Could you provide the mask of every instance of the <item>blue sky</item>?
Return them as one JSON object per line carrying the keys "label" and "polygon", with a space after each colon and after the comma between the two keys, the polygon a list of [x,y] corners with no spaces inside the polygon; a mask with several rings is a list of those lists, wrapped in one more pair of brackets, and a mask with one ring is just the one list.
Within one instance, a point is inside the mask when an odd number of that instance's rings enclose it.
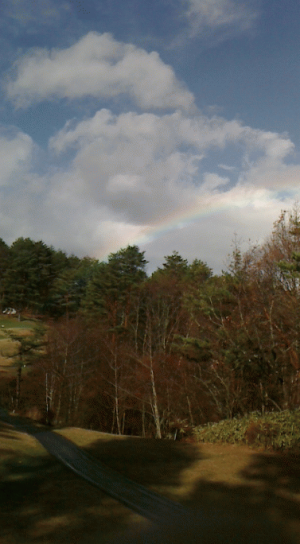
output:
{"label": "blue sky", "polygon": [[292,0],[133,0],[118,0],[3,0],[0,9],[0,59],[1,81],[0,104],[0,235],[8,244],[19,236],[30,237],[81,256],[88,255],[102,259],[128,244],[137,244],[146,254],[150,272],[160,265],[164,257],[176,250],[191,262],[195,258],[204,259],[218,274],[225,266],[235,232],[245,250],[250,237],[253,243],[262,242],[269,234],[282,209],[291,209],[300,192],[300,129],[299,122],[300,42],[299,38],[300,4]]}

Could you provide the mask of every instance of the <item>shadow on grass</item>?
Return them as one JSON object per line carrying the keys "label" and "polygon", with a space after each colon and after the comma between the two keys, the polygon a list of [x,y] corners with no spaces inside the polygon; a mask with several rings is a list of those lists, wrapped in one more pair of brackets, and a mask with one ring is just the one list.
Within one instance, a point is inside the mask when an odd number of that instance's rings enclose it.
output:
{"label": "shadow on grass", "polygon": [[252,462],[243,470],[241,474],[245,480],[250,482],[252,485],[259,484],[261,488],[259,507],[272,510],[274,517],[280,518],[289,522],[296,528],[300,542],[300,457],[299,453],[285,452],[287,453],[263,453],[265,454],[257,453],[252,458]]}
{"label": "shadow on grass", "polygon": [[5,438],[14,440],[18,440],[19,438],[18,434],[16,433],[14,429],[5,424],[0,421],[0,452],[1,450],[1,438],[3,439]]}
{"label": "shadow on grass", "polygon": [[[275,530],[274,541],[271,537],[269,542],[300,542],[300,455],[291,453],[279,454],[267,453],[253,453],[250,463],[239,474],[244,482],[238,485],[219,482],[213,482],[203,479],[199,480],[194,488],[184,502],[188,506],[204,513],[207,518],[211,517],[214,509],[235,519],[254,520],[263,526],[265,520],[270,521]],[[243,537],[236,532],[237,543],[243,542]],[[262,542],[268,542],[267,532]]]}
{"label": "shadow on grass", "polygon": [[[273,524],[278,524],[278,530],[285,532],[291,537],[297,538],[296,542],[300,542],[300,504],[294,498],[281,496],[275,492],[271,492],[268,488],[263,491],[258,491],[247,485],[235,486],[201,480],[190,496],[185,502],[186,505],[204,513],[207,517],[211,517],[213,510],[225,513],[229,516],[235,517],[238,519],[254,520],[263,524],[266,519]],[[237,540],[237,542],[242,544],[243,540]],[[267,542],[266,538],[263,542]]]}
{"label": "shadow on grass", "polygon": [[[288,534],[292,541],[300,542],[300,454],[252,453],[251,461],[246,468],[239,473],[245,483],[231,484],[200,479],[192,486],[192,490],[181,498],[181,503],[211,520],[214,511],[230,516],[237,521],[238,518],[248,520],[251,524],[254,520],[263,527],[266,520],[275,525],[274,542],[280,541],[280,531],[285,532],[285,542],[289,542]],[[157,441],[141,439],[136,442],[118,441],[95,443],[86,450],[110,467],[148,487],[162,486],[164,496],[172,497],[173,490],[179,485],[180,473],[195,461],[204,459],[208,456],[201,452],[201,445],[186,444],[169,441]],[[268,542],[268,525],[262,542]],[[242,543],[244,538],[241,532],[240,541],[237,535],[237,542]],[[194,542],[195,534],[190,539],[181,542]],[[201,525],[199,531],[199,543],[201,540]],[[278,534],[275,530],[278,523]],[[299,493],[299,497],[294,496]]]}
{"label": "shadow on grass", "polygon": [[[0,485],[0,522],[3,544],[30,544],[40,542],[44,544],[57,543],[61,544],[94,542],[100,544],[108,534],[114,535],[132,523],[143,522],[144,518],[136,514],[88,483],[66,468],[49,455],[32,456],[19,451],[7,459],[3,459],[1,463],[2,474],[6,474]],[[178,485],[180,470],[190,464],[199,454],[198,448],[184,448],[175,443],[149,440],[129,439],[113,439],[108,442],[98,440],[84,449],[96,458],[135,481],[147,485],[163,484],[171,486]]]}
{"label": "shadow on grass", "polygon": [[202,459],[203,455],[197,446],[192,444],[183,444],[176,441],[129,437],[128,438],[114,439],[108,441],[102,439],[94,441],[91,445],[82,448],[111,469],[115,470],[138,483],[147,487],[156,486],[177,487],[180,483],[180,472],[196,461]]}
{"label": "shadow on grass", "polygon": [[291,493],[300,493],[300,453],[289,452],[276,454],[270,453],[256,454],[253,457],[253,462],[241,473],[244,478],[253,482],[260,481],[269,494],[277,494],[280,492],[285,491]]}
{"label": "shadow on grass", "polygon": [[126,508],[93,487],[61,465],[50,456],[34,458],[24,455],[13,459],[5,460],[5,476],[0,485],[0,508],[1,544],[41,543],[48,544],[57,543],[61,544],[85,542],[96,531],[105,534],[114,527],[117,522],[123,528],[127,513]]}
{"label": "shadow on grass", "polygon": [[[100,544],[115,538],[130,525],[144,520],[70,471],[49,455],[35,457],[18,452],[15,456],[4,460],[5,476],[0,485],[0,522],[3,544],[21,544],[25,543],[62,544]],[[193,487],[181,500],[184,505],[203,512],[209,517],[217,509],[235,517],[240,515],[248,519],[267,519],[284,522],[287,531],[300,520],[300,504],[291,493],[298,493],[300,489],[300,457],[293,455],[257,454],[251,456],[251,461],[242,473],[244,481],[243,485],[233,485],[205,480],[198,480]],[[175,489],[180,486],[180,477],[183,470],[207,457],[201,452],[201,446],[149,439],[126,438],[108,440],[96,440],[83,449],[111,468],[142,485],[163,490],[164,495],[172,498]],[[198,530],[199,543],[201,539],[201,526]]]}

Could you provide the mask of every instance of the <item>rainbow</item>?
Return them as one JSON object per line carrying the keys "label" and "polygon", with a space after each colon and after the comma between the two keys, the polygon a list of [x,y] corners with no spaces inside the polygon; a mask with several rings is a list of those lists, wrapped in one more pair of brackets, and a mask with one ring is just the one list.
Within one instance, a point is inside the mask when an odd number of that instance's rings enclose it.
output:
{"label": "rainbow", "polygon": [[135,244],[145,244],[158,238],[166,233],[176,229],[181,229],[197,220],[202,219],[227,210],[234,210],[234,208],[240,208],[251,205],[251,201],[244,196],[240,196],[240,198],[228,199],[228,194],[222,193],[223,194],[214,195],[204,198],[203,201],[199,200],[196,205],[194,204],[188,208],[177,210],[165,216],[161,219],[144,228],[144,232],[136,239]]}
{"label": "rainbow", "polygon": [[[106,244],[106,248],[102,252],[102,258],[106,259],[108,254],[128,245],[134,245],[143,246],[159,238],[169,232],[186,227],[196,221],[225,211],[233,214],[234,210],[251,209],[263,212],[268,207],[274,210],[274,220],[276,220],[276,215],[282,209],[283,201],[281,191],[272,190],[260,187],[245,187],[237,186],[228,191],[221,193],[206,194],[197,198],[197,202],[189,206],[181,207],[165,215],[161,218],[146,226],[140,225],[131,225],[132,231],[124,235],[116,249],[111,246],[114,244]],[[284,206],[292,206],[294,201],[295,195],[293,191],[290,191],[289,198],[284,200]],[[123,224],[124,231],[126,231],[127,225]]]}

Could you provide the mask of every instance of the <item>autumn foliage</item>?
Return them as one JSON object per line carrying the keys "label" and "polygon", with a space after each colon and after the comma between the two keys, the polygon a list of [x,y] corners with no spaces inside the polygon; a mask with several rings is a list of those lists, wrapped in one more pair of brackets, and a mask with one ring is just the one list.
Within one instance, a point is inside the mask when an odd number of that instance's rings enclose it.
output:
{"label": "autumn foliage", "polygon": [[[296,205],[291,212],[282,212],[268,240],[244,253],[235,245],[226,271],[217,277],[203,260],[195,259],[191,265],[175,251],[151,277],[147,276],[145,255],[135,246],[129,246],[110,256],[107,263],[67,256],[42,243],[19,239],[10,248],[2,243],[1,299],[2,307],[16,307],[18,312],[41,313],[46,329],[43,351],[22,379],[19,409],[38,414],[55,425],[75,425],[109,432],[173,438],[188,438],[193,427],[203,423],[241,416],[253,411],[266,412],[296,408],[300,403],[299,377],[300,329],[300,222]],[[12,378],[1,382],[1,402],[12,410],[14,399],[14,387]],[[18,290],[13,290],[13,283],[18,283]]]}

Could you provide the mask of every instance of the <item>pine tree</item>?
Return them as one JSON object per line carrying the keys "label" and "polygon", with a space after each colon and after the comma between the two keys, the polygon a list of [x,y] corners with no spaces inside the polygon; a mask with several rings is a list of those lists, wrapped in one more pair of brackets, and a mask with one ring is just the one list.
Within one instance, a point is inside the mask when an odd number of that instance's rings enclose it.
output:
{"label": "pine tree", "polygon": [[3,278],[4,296],[4,303],[8,306],[14,307],[20,311],[28,309],[34,312],[40,311],[43,307],[47,299],[52,278],[51,260],[52,258],[52,250],[41,241],[35,242],[28,238],[19,238],[11,245],[10,252],[9,266],[6,270]]}
{"label": "pine tree", "polygon": [[12,367],[16,367],[17,371],[16,384],[16,389],[14,403],[14,410],[18,410],[19,408],[21,392],[21,377],[23,368],[34,363],[36,359],[40,356],[42,348],[44,344],[45,328],[41,325],[35,327],[33,333],[27,336],[22,335],[7,331],[8,336],[17,344],[17,352],[10,356],[13,360]]}

